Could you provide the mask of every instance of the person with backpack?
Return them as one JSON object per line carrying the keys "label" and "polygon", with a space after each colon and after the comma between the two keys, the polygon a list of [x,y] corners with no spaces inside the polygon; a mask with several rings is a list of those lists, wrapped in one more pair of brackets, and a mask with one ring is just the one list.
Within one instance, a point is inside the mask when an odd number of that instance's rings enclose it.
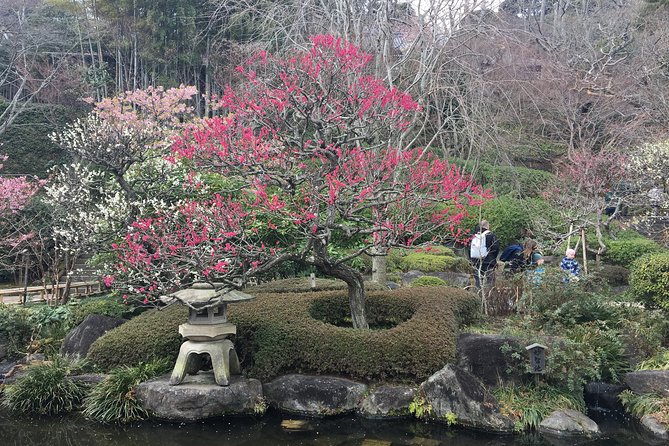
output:
{"label": "person with backpack", "polygon": [[471,241],[470,246],[470,260],[475,270],[474,273],[475,283],[477,290],[481,290],[483,285],[488,291],[494,285],[495,277],[495,271],[497,264],[497,258],[499,251],[499,242],[496,235],[490,229],[489,221],[481,220]]}

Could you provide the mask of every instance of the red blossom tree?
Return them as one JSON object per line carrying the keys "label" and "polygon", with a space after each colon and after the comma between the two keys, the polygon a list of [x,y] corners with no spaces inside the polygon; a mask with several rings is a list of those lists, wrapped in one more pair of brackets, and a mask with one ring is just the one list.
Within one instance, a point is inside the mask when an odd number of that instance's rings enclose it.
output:
{"label": "red blossom tree", "polygon": [[420,149],[406,149],[400,145],[401,135],[421,108],[409,95],[396,89],[388,89],[381,80],[365,75],[365,68],[371,57],[350,44],[330,36],[315,36],[310,49],[282,57],[261,53],[237,70],[244,80],[237,89],[228,88],[219,100],[221,115],[190,128],[174,145],[174,159],[186,158],[199,171],[220,176],[219,192],[211,201],[187,203],[171,212],[137,222],[124,241],[115,246],[120,256],[119,268],[144,286],[133,288],[149,298],[174,286],[183,286],[193,280],[224,281],[229,287],[238,286],[250,275],[261,273],[286,260],[313,266],[326,275],[346,281],[354,328],[367,328],[363,277],[347,262],[374,247],[405,247],[439,238],[463,236],[459,226],[468,206],[480,204],[489,195],[452,165]]}

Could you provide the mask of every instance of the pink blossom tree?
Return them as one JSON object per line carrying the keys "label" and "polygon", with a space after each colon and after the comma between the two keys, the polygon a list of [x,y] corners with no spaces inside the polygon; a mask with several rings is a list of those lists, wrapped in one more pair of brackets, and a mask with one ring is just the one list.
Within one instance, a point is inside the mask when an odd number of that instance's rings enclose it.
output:
{"label": "pink blossom tree", "polygon": [[[0,253],[2,253],[2,260],[0,264],[11,269],[15,264],[14,260],[27,243],[33,238],[34,234],[28,221],[23,217],[22,212],[32,198],[37,192],[41,184],[39,181],[34,181],[24,176],[0,176]],[[3,167],[3,162],[9,157],[0,154],[0,171]]]}
{"label": "pink blossom tree", "polygon": [[[598,151],[587,149],[576,150],[558,163],[557,175],[555,184],[548,186],[544,196],[562,216],[562,223],[570,227],[572,232],[590,228],[594,229],[598,243],[598,248],[593,252],[598,258],[605,253],[607,248],[604,242],[604,235],[616,213],[605,214],[606,207],[615,207],[615,203],[609,201],[610,193],[616,185],[624,181],[629,176],[626,156],[615,150],[606,148]],[[572,234],[564,231],[560,234],[554,234],[560,242]],[[543,227],[544,232],[549,233],[549,228]]]}
{"label": "pink blossom tree", "polygon": [[359,272],[350,266],[349,261],[375,247],[408,247],[418,243],[464,236],[459,226],[469,206],[480,204],[489,195],[455,167],[423,150],[401,147],[401,137],[421,108],[407,93],[385,86],[382,81],[364,73],[371,56],[333,36],[314,36],[309,50],[278,56],[262,52],[237,70],[243,80],[237,88],[227,88],[218,102],[220,115],[189,128],[174,146],[173,160],[184,159],[199,171],[222,178],[214,199],[183,204],[178,209],[136,222],[126,239],[115,246],[120,258],[118,267],[134,290],[148,299],[194,280],[224,281],[227,287],[239,286],[250,275],[258,274],[286,260],[317,268],[323,274],[343,280],[347,285],[353,326],[366,329],[364,280]]}

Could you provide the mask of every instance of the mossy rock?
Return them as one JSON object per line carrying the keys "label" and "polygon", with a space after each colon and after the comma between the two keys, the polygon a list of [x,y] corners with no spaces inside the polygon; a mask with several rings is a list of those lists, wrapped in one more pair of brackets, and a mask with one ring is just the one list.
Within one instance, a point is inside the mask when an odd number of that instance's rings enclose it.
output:
{"label": "mossy rock", "polygon": [[[367,317],[373,326],[393,328],[362,330],[344,327],[349,322],[348,297],[342,291],[284,294],[256,294],[256,300],[229,306],[229,319],[238,326],[234,341],[245,375],[264,380],[286,373],[306,373],[342,375],[357,379],[366,379],[416,382],[423,380],[455,358],[455,343],[458,326],[475,318],[478,312],[478,301],[473,294],[459,289],[444,287],[425,287],[401,290],[367,293]],[[93,344],[88,356],[92,362],[106,368],[122,365],[133,365],[152,359],[176,357],[180,343],[178,325],[186,320],[186,308],[173,306],[163,310],[148,312],[109,332]]]}

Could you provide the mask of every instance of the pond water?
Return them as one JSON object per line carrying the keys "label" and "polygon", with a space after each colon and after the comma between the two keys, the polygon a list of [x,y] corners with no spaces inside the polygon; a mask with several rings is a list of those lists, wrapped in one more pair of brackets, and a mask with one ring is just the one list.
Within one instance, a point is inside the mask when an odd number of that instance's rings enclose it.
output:
{"label": "pond water", "polygon": [[281,421],[287,418],[274,413],[257,419],[237,417],[189,424],[155,423],[147,422],[128,426],[100,425],[71,416],[62,418],[30,418],[0,413],[0,446],[15,446],[45,445],[54,446],[120,446],[143,445],[178,446],[283,446],[293,445],[316,446],[406,446],[410,445],[437,446],[560,446],[583,444],[590,446],[646,446],[666,443],[655,440],[617,422],[598,420],[604,433],[602,438],[594,441],[550,440],[537,435],[509,436],[498,436],[449,428],[445,426],[413,421],[376,421],[362,420],[352,416],[321,420],[308,420],[309,429],[301,432],[289,431],[281,429]]}

